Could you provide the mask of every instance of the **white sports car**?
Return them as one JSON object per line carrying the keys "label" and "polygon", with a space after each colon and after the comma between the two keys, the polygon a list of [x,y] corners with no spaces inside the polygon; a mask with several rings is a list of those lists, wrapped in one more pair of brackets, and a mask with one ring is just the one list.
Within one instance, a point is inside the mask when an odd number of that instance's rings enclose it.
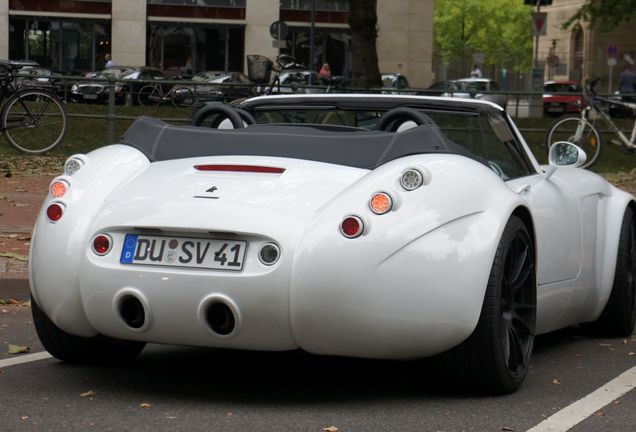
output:
{"label": "white sports car", "polygon": [[246,100],[235,108],[212,103],[195,115],[194,124],[209,126],[174,126],[153,118],[138,118],[117,144],[68,158],[64,174],[54,179],[35,226],[30,254],[30,276],[34,322],[45,349],[61,360],[81,362],[118,362],[138,355],[146,342],[252,350],[302,350],[314,354],[387,359],[413,359],[447,353],[475,386],[498,394],[517,390],[528,371],[535,335],[576,324],[618,336],[631,335],[636,315],[635,289],[636,231],[634,198],[593,173],[579,168],[586,156],[577,146],[563,142],[552,145],[549,166],[539,166],[511,119],[500,107],[485,101],[416,96],[330,95],[267,96]]}

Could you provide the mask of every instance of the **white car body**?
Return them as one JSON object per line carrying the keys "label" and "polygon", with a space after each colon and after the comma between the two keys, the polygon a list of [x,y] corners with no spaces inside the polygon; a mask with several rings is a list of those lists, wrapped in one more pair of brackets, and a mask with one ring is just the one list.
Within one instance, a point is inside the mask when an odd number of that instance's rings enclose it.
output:
{"label": "white car body", "polygon": [[[540,167],[506,113],[490,102],[404,96],[399,101],[461,105],[497,111],[510,125],[534,172],[515,179],[504,180],[485,165],[461,155],[440,153],[406,155],[369,169],[308,160],[272,156],[234,155],[187,157],[151,162],[143,152],[131,145],[117,144],[75,157],[84,163],[76,173],[59,177],[69,183],[68,192],[61,198],[47,197],[35,225],[30,254],[30,280],[33,299],[56,326],[69,334],[88,337],[99,334],[124,340],[251,350],[304,350],[310,353],[388,359],[408,359],[435,355],[456,346],[470,336],[476,328],[498,243],[513,213],[528,221],[536,249],[536,334],[598,319],[608,299],[614,279],[621,221],[633,198],[590,171],[574,168]],[[125,233],[242,240],[248,243],[241,271],[121,264]],[[229,334],[215,333],[206,320],[206,310],[217,301],[230,307],[236,322]],[[210,164],[281,167],[284,173],[228,172],[213,173],[198,171],[193,166]],[[121,300],[133,296],[142,304],[145,316],[143,324],[134,329],[121,318]],[[354,213],[364,222],[364,233],[356,239],[345,238],[338,228],[343,218]],[[368,199],[379,190],[388,193],[394,201],[392,210],[383,216],[372,213]],[[424,185],[413,191],[405,191],[399,177],[408,169],[418,169],[424,176]],[[271,241],[280,247],[280,259],[271,267],[258,260],[259,247]],[[112,236],[112,252],[100,257],[91,250],[92,239],[101,232]],[[328,101],[339,96],[272,96],[265,102]],[[47,216],[47,209],[53,201],[64,204],[63,218],[53,223]],[[350,100],[391,101],[395,96],[346,96]],[[165,125],[160,132],[179,134],[179,128]],[[235,131],[218,131],[229,139]]]}

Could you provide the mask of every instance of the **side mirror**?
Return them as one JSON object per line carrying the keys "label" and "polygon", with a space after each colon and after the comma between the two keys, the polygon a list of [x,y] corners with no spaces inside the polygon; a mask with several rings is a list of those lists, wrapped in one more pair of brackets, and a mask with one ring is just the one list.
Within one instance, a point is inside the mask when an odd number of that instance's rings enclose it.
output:
{"label": "side mirror", "polygon": [[580,148],[574,144],[564,141],[560,141],[551,145],[549,152],[548,160],[550,166],[559,167],[579,167],[583,165],[587,159],[586,153]]}

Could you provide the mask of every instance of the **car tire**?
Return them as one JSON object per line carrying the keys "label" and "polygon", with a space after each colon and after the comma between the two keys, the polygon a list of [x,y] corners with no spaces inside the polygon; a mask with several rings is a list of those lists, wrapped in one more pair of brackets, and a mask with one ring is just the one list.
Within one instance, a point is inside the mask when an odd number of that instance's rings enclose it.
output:
{"label": "car tire", "polygon": [[146,343],[120,340],[100,335],[92,337],[84,337],[72,335],[59,328],[49,319],[32,298],[31,302],[33,321],[39,338],[46,350],[54,357],[67,362],[76,363],[101,364],[117,364],[125,362],[134,358],[140,354]]}
{"label": "car tire", "polygon": [[491,270],[479,320],[475,330],[467,340],[447,353],[443,361],[449,364],[455,377],[477,390],[492,394],[505,394],[514,392],[521,386],[529,369],[534,342],[536,318],[536,273],[534,244],[528,229],[520,218],[513,215],[507,223],[498,246]]}
{"label": "car tire", "polygon": [[613,287],[609,298],[602,313],[596,321],[589,323],[582,324],[582,329],[588,333],[608,336],[625,337],[632,335],[636,321],[636,221],[634,211],[631,207],[626,207],[622,223],[617,254],[617,259]]}

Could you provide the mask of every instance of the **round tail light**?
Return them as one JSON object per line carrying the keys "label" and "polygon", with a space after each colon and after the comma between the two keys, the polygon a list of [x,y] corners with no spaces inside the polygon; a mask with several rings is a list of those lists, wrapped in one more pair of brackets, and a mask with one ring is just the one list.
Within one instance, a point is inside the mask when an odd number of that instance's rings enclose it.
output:
{"label": "round tail light", "polygon": [[55,198],[60,198],[64,196],[68,189],[69,185],[68,183],[62,180],[56,180],[51,183],[50,188],[50,194]]}
{"label": "round tail light", "polygon": [[382,192],[380,192],[373,195],[371,199],[369,204],[371,209],[374,213],[379,215],[384,214],[390,211],[393,206],[393,201],[389,194]]}
{"label": "round tail light", "polygon": [[341,232],[345,237],[350,238],[355,238],[361,235],[364,229],[364,225],[362,221],[359,217],[353,216],[347,216],[342,222],[340,228]]}
{"label": "round tail light", "polygon": [[402,173],[400,179],[400,183],[403,188],[408,191],[414,190],[420,187],[424,182],[424,178],[421,172],[415,169],[408,169]]}
{"label": "round tail light", "polygon": [[64,211],[64,206],[60,203],[53,203],[47,208],[46,212],[48,219],[52,222],[56,222],[60,220],[63,215]]}
{"label": "round tail light", "polygon": [[100,234],[95,236],[93,240],[92,246],[93,250],[97,255],[102,256],[107,254],[111,250],[112,242],[110,236],[104,234]]}

